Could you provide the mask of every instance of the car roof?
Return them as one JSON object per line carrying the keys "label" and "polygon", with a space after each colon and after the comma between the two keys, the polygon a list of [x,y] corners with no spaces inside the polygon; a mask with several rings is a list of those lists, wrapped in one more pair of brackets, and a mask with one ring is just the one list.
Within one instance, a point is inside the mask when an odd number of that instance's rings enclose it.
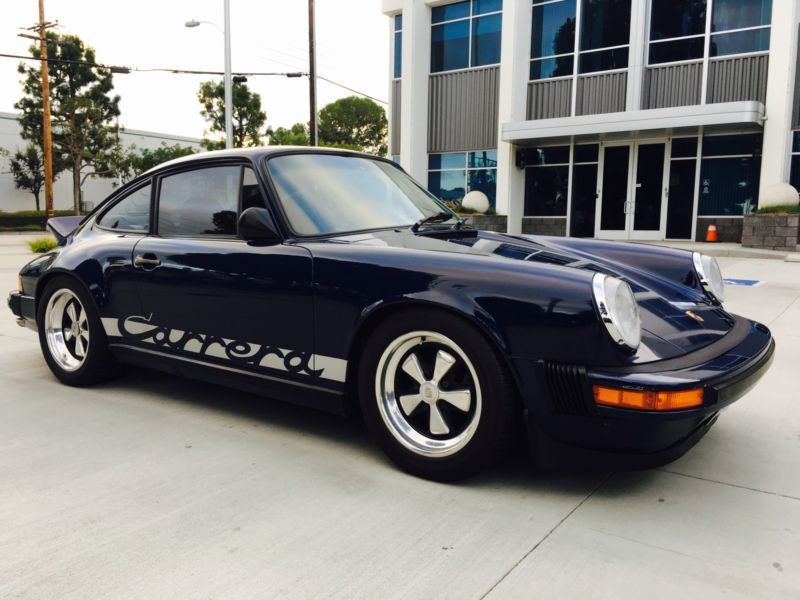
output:
{"label": "car roof", "polygon": [[142,175],[150,175],[162,169],[195,161],[217,158],[247,158],[251,160],[270,155],[288,151],[295,152],[307,151],[317,153],[324,152],[376,158],[376,156],[349,150],[337,148],[302,146],[267,146],[263,147],[237,148],[211,151],[205,151],[170,160],[160,164],[148,170]]}

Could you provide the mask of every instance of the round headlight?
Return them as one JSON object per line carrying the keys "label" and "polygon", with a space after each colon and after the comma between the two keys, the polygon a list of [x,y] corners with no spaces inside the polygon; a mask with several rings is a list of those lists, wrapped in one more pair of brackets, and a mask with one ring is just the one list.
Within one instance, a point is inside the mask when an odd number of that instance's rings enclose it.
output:
{"label": "round headlight", "polygon": [[641,320],[638,305],[630,286],[625,282],[617,278],[601,273],[596,273],[593,279],[593,295],[596,306],[601,319],[613,340],[620,345],[633,349],[638,348],[641,340]]}
{"label": "round headlight", "polygon": [[725,290],[723,277],[718,263],[715,258],[694,251],[693,256],[694,267],[699,280],[704,290],[721,303],[725,300]]}

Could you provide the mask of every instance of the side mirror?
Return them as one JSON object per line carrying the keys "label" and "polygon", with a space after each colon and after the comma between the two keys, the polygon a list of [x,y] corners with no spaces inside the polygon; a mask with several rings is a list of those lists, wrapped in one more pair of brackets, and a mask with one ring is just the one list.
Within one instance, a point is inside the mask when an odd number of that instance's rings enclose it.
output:
{"label": "side mirror", "polygon": [[281,241],[281,237],[268,210],[264,208],[251,207],[244,210],[241,214],[238,221],[238,231],[241,238],[247,241],[252,241],[277,243]]}

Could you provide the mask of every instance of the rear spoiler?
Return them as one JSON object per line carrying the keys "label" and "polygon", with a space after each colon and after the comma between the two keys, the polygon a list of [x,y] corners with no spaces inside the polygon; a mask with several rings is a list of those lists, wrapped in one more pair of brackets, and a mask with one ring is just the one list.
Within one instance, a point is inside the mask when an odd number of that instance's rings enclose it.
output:
{"label": "rear spoiler", "polygon": [[54,236],[59,246],[65,245],[69,237],[77,228],[83,220],[84,216],[66,216],[62,217],[56,217],[48,219],[47,223],[47,227]]}

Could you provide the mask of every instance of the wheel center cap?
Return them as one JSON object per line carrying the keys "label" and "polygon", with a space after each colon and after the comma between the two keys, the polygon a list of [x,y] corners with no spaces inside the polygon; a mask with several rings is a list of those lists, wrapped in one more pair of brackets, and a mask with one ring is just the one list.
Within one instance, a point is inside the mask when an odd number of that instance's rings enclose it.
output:
{"label": "wheel center cap", "polygon": [[78,327],[77,323],[73,323],[70,328],[71,332],[72,335],[77,337],[79,335],[80,331],[79,327]]}
{"label": "wheel center cap", "polygon": [[429,403],[429,404],[437,401],[439,396],[439,390],[437,385],[431,382],[424,382],[420,387],[420,395],[424,402]]}

